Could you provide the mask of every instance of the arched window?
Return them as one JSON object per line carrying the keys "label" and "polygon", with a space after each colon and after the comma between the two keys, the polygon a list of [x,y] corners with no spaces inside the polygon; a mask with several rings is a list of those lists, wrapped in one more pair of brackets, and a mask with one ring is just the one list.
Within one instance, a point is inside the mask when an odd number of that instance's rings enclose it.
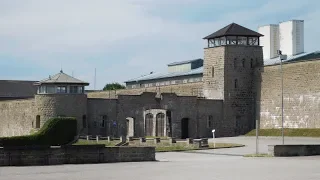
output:
{"label": "arched window", "polygon": [[245,59],[242,59],[242,67],[245,67]]}
{"label": "arched window", "polygon": [[234,83],[234,87],[237,88],[238,88],[238,79],[235,79]]}
{"label": "arched window", "polygon": [[82,119],[83,128],[86,128],[87,126],[87,124],[86,115],[84,115],[83,114]]}
{"label": "arched window", "polygon": [[37,115],[36,118],[36,128],[40,128],[40,115]]}
{"label": "arched window", "polygon": [[211,74],[213,78],[214,76],[214,67],[212,67],[212,74]]}
{"label": "arched window", "polygon": [[149,113],[145,115],[145,135],[148,136],[153,136],[153,114]]}
{"label": "arched window", "polygon": [[253,68],[253,59],[251,59],[250,63],[250,67]]}

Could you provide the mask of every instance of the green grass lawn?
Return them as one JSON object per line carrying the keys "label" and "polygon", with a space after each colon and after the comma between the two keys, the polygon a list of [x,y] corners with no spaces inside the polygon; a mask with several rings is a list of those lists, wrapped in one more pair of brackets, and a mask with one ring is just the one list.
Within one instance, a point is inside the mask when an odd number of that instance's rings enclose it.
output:
{"label": "green grass lawn", "polygon": [[[177,143],[170,144],[168,140],[161,140],[161,142],[155,145],[153,140],[147,140],[146,143],[140,144],[139,140],[134,140],[129,143],[129,146],[155,146],[156,148],[156,152],[162,152],[181,151],[199,150],[204,149],[212,149],[217,148],[215,149],[224,148],[229,148],[240,147],[245,146],[240,144],[222,143],[216,143],[214,148],[214,143],[209,143],[209,147],[207,148],[197,148],[197,147],[193,145],[189,145],[185,142],[178,141]],[[94,140],[88,140],[90,141],[80,139],[80,140],[73,145],[89,145],[104,144],[107,146],[114,146],[118,143],[121,141],[113,141],[109,142],[106,140],[99,140],[98,142]]]}
{"label": "green grass lawn", "polygon": [[[320,129],[301,129],[303,128],[295,129],[290,129],[286,128],[285,130],[284,128],[284,136],[295,137],[320,137]],[[259,136],[281,136],[281,129],[260,129],[259,132]],[[255,129],[246,134],[246,136],[256,136],[256,131]]]}

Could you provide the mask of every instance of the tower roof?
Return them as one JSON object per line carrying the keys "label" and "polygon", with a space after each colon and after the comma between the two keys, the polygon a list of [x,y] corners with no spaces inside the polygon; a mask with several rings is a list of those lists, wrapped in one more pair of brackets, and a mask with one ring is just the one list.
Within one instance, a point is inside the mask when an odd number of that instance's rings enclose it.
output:
{"label": "tower roof", "polygon": [[259,33],[244,27],[235,23],[231,23],[223,28],[203,38],[204,39],[211,39],[226,36],[242,36],[259,37],[263,36],[263,35]]}
{"label": "tower roof", "polygon": [[49,76],[49,78],[47,78],[36,83],[36,85],[45,84],[74,84],[85,85],[89,85],[89,83],[82,81],[66,74],[61,70],[60,73],[56,74],[52,76]]}

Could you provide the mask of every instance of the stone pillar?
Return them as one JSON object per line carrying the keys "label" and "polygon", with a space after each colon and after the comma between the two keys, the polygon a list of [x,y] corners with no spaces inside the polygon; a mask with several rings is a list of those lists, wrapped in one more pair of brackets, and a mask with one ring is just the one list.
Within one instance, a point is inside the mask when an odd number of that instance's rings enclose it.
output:
{"label": "stone pillar", "polygon": [[109,142],[113,141],[112,140],[112,139],[109,135],[107,138],[108,143]]}
{"label": "stone pillar", "polygon": [[187,145],[193,144],[193,139],[191,138],[187,138],[186,141]]}

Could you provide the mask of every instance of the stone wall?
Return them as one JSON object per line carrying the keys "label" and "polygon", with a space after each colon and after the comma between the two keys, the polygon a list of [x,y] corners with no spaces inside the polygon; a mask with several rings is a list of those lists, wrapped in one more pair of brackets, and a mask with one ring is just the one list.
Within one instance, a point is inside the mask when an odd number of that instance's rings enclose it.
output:
{"label": "stone wall", "polygon": [[144,92],[154,92],[158,94],[158,95],[162,93],[175,93],[180,96],[202,96],[202,82],[198,82],[196,83],[191,83],[185,84],[173,85],[157,87],[142,88],[132,89],[115,90],[109,91],[93,92],[89,92],[88,94],[88,98],[98,98],[113,99],[118,97],[118,95],[139,95]]}
{"label": "stone wall", "polygon": [[45,95],[36,95],[35,98],[37,114],[38,115],[40,116],[40,127],[49,119],[54,117],[63,116],[76,117],[78,124],[78,131],[82,131],[79,133],[86,133],[87,131],[86,125],[83,125],[84,122],[83,119],[84,116],[87,116],[87,95],[83,94],[47,94]]}
{"label": "stone wall", "polygon": [[[91,135],[112,136],[116,136],[117,132],[117,128],[115,128],[114,121],[117,121],[117,100],[115,99],[105,99],[89,98],[88,101],[87,111],[88,115],[88,124],[89,132],[87,132]],[[105,119],[104,126],[102,126],[103,117],[105,117]]]}
{"label": "stone wall", "polygon": [[36,110],[35,103],[34,99],[29,99],[25,100],[16,100],[0,101],[0,137],[25,135],[29,134],[32,129],[32,125],[33,126],[35,127],[36,117]]}
{"label": "stone wall", "polygon": [[49,165],[74,164],[100,163],[121,162],[151,161],[155,161],[155,147],[106,147],[103,145],[91,145],[87,146],[78,145],[74,146],[54,147],[22,147],[4,148],[0,148],[0,166],[14,166]]}
{"label": "stone wall", "polygon": [[[319,71],[320,67],[320,60],[315,60],[313,61],[305,61],[287,64],[283,65],[284,98],[284,124],[285,128],[320,128],[320,87],[319,83],[320,75]],[[261,128],[281,128],[281,86],[280,65],[275,65],[273,66],[268,66],[264,67],[264,72],[262,73],[261,96],[261,101],[257,102],[258,106],[260,109],[260,122]]]}

